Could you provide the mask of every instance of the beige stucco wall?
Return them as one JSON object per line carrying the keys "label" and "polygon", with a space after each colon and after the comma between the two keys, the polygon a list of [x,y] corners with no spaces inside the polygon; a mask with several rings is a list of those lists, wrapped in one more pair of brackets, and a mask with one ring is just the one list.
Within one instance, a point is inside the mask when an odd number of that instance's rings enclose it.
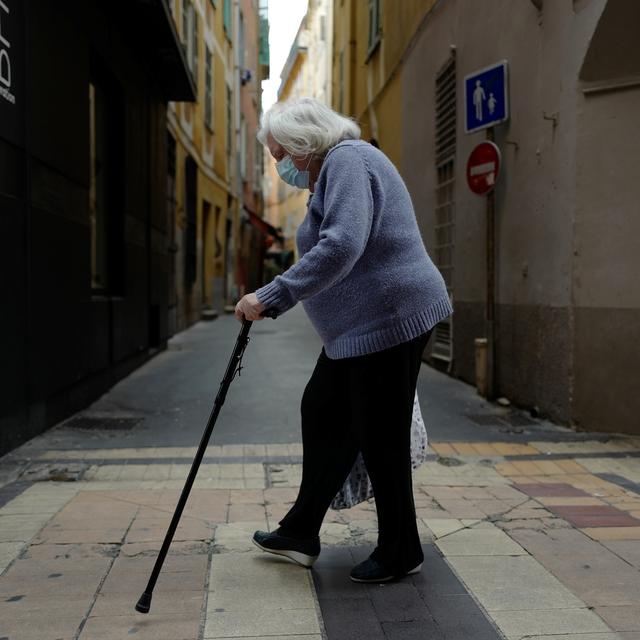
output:
{"label": "beige stucco wall", "polygon": [[[579,97],[581,108],[577,141],[576,178],[578,196],[576,204],[575,235],[574,282],[573,297],[576,305],[582,307],[640,308],[640,272],[638,263],[640,244],[640,187],[638,183],[640,150],[640,85],[626,90]],[[635,121],[637,126],[628,126]]]}
{"label": "beige stucco wall", "polygon": [[575,330],[573,336],[574,366],[577,372],[574,388],[574,419],[577,424],[638,432],[640,404],[637,391],[640,387],[640,233],[638,163],[640,143],[640,51],[637,28],[640,23],[640,3],[623,0],[607,5],[593,37],[580,75],[581,81],[577,99],[576,200],[574,240],[573,288]]}
{"label": "beige stucco wall", "polygon": [[502,173],[496,191],[497,242],[498,390],[523,406],[538,406],[551,417],[590,429],[640,431],[635,417],[640,409],[631,389],[640,385],[637,363],[640,349],[640,289],[637,274],[640,269],[637,162],[640,139],[640,87],[636,86],[600,93],[583,93],[600,80],[640,74],[640,56],[632,27],[640,22],[640,3],[587,0],[545,3],[540,13],[532,2],[447,0],[436,4],[417,31],[416,39],[403,64],[401,97],[403,126],[401,170],[410,189],[427,246],[433,246],[435,217],[435,76],[454,48],[457,64],[457,102],[456,209],[454,289],[454,373],[473,381],[473,339],[484,334],[486,201],[468,190],[465,175],[467,156],[486,133],[464,134],[463,79],[466,74],[506,58],[509,63],[511,116],[509,123],[496,127],[496,141],[502,152]]}
{"label": "beige stucco wall", "polygon": [[[457,300],[477,302],[484,301],[485,281],[484,267],[485,199],[472,194],[466,186],[466,159],[475,145],[486,138],[485,131],[465,135],[462,87],[464,75],[505,58],[509,61],[511,121],[496,128],[496,142],[502,151],[503,172],[496,192],[499,252],[499,300],[504,303],[564,306],[570,302],[571,242],[575,201],[575,170],[574,165],[577,74],[603,2],[594,0],[588,10],[573,15],[570,3],[547,3],[541,16],[532,3],[491,0],[481,3],[462,3],[457,0],[449,0],[436,6],[403,70],[404,100],[405,137],[402,167],[425,210],[432,210],[436,174],[433,167],[435,76],[455,45],[457,64],[458,91],[456,172],[457,176],[456,206],[459,224],[456,229],[456,251],[466,259],[456,263],[454,291]],[[558,126],[544,116],[558,115]]]}

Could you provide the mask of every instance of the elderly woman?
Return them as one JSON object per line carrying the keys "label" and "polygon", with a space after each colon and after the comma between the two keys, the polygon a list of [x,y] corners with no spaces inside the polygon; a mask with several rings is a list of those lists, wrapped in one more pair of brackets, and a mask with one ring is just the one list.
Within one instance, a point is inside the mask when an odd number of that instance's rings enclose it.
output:
{"label": "elderly woman", "polygon": [[311,97],[286,103],[279,103],[263,115],[258,139],[269,148],[280,177],[289,184],[311,191],[305,218],[296,232],[300,260],[265,286],[244,296],[236,305],[236,318],[257,321],[268,307],[284,313],[300,301],[324,344],[301,401],[303,472],[297,500],[272,533],[255,531],[253,542],[264,551],[286,556],[309,568],[320,554],[319,530],[327,510],[361,452],[374,491],[379,533],[377,546],[368,559],[351,569],[351,579],[358,582],[382,582],[421,571],[423,555],[417,528],[411,476],[410,433],[414,395],[422,354],[434,326],[453,312],[442,277],[430,259],[419,232],[410,196],[398,171],[382,151],[361,139],[358,125]]}

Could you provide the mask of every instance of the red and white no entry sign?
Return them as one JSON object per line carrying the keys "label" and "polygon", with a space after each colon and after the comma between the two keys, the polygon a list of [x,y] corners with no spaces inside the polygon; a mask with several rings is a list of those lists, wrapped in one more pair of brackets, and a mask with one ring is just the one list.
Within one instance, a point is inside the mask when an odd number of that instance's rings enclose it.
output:
{"label": "red and white no entry sign", "polygon": [[485,195],[493,189],[497,180],[500,170],[501,156],[499,148],[492,142],[486,141],[477,145],[471,153],[467,163],[467,180],[470,190],[479,195]]}

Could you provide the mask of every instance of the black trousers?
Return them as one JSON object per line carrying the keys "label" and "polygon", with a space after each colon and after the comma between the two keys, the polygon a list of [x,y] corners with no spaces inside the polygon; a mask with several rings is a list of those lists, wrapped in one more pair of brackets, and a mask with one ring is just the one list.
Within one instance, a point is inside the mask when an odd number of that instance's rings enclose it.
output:
{"label": "black trousers", "polygon": [[424,560],[417,528],[412,486],[410,451],[410,433],[415,389],[423,351],[431,334],[432,329],[414,339],[384,350],[362,356],[334,360],[329,358],[323,348],[303,395],[301,405],[303,452],[302,480],[296,502],[280,522],[281,533],[295,537],[306,538],[317,536],[330,503],[342,486],[356,459],[357,453],[361,451],[373,487],[379,527],[378,544],[372,556],[394,575],[400,575],[420,564]]}

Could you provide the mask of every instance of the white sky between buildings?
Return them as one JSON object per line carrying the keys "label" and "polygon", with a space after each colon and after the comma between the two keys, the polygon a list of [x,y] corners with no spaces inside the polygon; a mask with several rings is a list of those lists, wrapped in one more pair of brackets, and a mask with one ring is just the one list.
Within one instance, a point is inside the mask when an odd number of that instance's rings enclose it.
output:
{"label": "white sky between buildings", "polygon": [[308,0],[269,0],[268,16],[269,20],[270,74],[270,79],[262,82],[262,108],[265,113],[277,100],[277,91],[280,85],[280,74],[288,56],[302,19],[307,11]]}

